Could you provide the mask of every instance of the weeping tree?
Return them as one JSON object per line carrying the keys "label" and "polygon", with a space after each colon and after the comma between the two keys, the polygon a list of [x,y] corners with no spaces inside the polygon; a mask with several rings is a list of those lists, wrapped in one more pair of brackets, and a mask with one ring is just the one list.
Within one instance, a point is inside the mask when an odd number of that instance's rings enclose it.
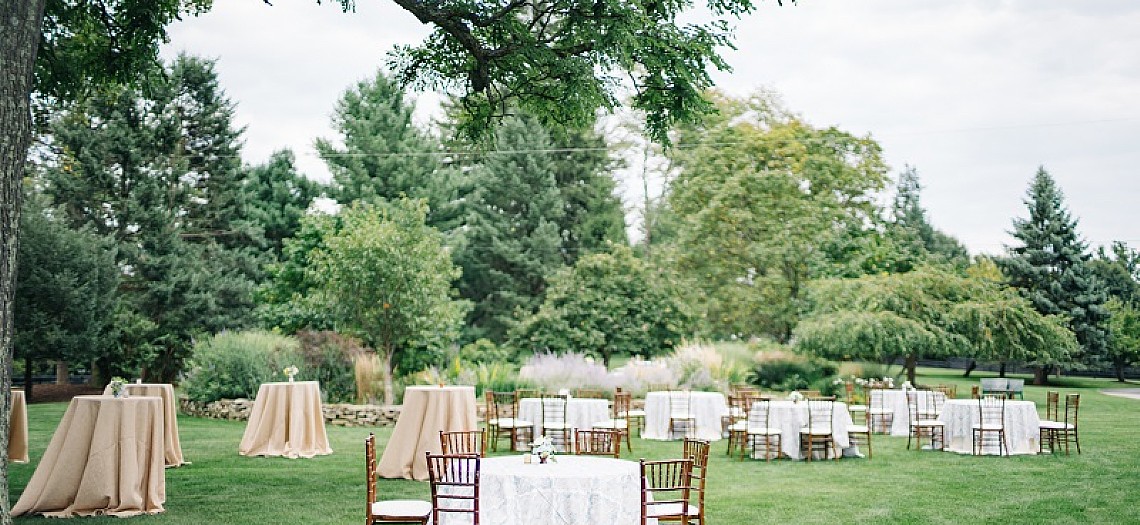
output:
{"label": "weeping tree", "polygon": [[1076,340],[1059,317],[1039,315],[1029,302],[1010,289],[991,281],[967,277],[934,268],[927,267],[905,274],[867,276],[855,279],[830,279],[814,282],[809,293],[812,306],[811,314],[796,328],[797,348],[828,358],[888,361],[904,358],[908,378],[913,384],[918,359],[924,357],[974,357],[980,359],[1023,362],[1041,369],[1064,361],[1076,347]]}

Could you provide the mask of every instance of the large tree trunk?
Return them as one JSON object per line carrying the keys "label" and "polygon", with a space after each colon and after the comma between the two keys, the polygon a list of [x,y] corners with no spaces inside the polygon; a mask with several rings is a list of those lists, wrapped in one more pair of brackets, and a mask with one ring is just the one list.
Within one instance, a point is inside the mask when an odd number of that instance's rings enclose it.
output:
{"label": "large tree trunk", "polygon": [[1049,368],[1045,367],[1035,367],[1034,370],[1033,384],[1037,386],[1042,386],[1047,384],[1047,380],[1049,371]]}
{"label": "large tree trunk", "polygon": [[393,358],[393,353],[387,350],[380,355],[382,364],[381,368],[383,387],[384,404],[387,406],[393,405],[395,400],[393,382],[394,374],[392,366]]}
{"label": "large tree trunk", "polygon": [[963,375],[963,377],[968,378],[977,365],[977,361],[972,359],[967,366]]}
{"label": "large tree trunk", "polygon": [[912,353],[913,354],[907,354],[905,360],[905,365],[907,377],[907,381],[909,381],[911,385],[917,385],[916,378],[917,359],[917,355]]}
{"label": "large tree trunk", "polygon": [[1121,363],[1116,363],[1114,366],[1115,375],[1118,382],[1126,382],[1124,375],[1124,365]]}
{"label": "large tree trunk", "polygon": [[26,356],[25,359],[24,386],[26,402],[32,402],[33,398],[33,372],[34,362],[30,356]]}
{"label": "large tree trunk", "polygon": [[30,94],[32,90],[35,59],[41,36],[45,0],[0,0],[0,399],[0,525],[11,524],[8,478],[8,449],[11,373],[13,334],[13,301],[15,289],[18,230],[22,188],[23,170],[31,137]]}
{"label": "large tree trunk", "polygon": [[1002,361],[1000,362],[999,363],[999,374],[998,374],[1000,378],[1005,378],[1006,376],[1006,362]]}

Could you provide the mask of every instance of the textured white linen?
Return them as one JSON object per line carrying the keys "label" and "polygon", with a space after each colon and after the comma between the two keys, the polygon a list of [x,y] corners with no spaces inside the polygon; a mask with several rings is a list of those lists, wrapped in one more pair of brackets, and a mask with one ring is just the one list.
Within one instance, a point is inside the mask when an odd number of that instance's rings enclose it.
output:
{"label": "textured white linen", "polygon": [[[1039,428],[1040,422],[1035,404],[1031,401],[1016,401],[1008,400],[1005,404],[1004,424],[1010,455],[1037,454],[1039,449]],[[946,450],[967,454],[972,453],[972,425],[979,423],[979,400],[969,399],[953,399],[947,401],[939,418],[945,425]],[[982,454],[998,454],[999,450],[996,445],[983,447]]]}
{"label": "textured white linen", "polygon": [[[891,428],[890,435],[906,437],[909,433],[910,415],[906,393],[908,389],[880,389],[883,396],[883,408],[894,410],[894,416]],[[917,399],[920,410],[927,410],[928,399],[926,395],[919,395]],[[943,405],[946,401],[945,393],[940,392],[933,393]]]}
{"label": "textured white linen", "polygon": [[[808,402],[795,403],[787,400],[769,401],[771,413],[769,417],[768,426],[780,430],[781,438],[781,453],[793,459],[803,459],[800,449],[800,430],[808,423]],[[846,403],[836,402],[833,405],[833,437],[837,445],[845,456],[855,456],[859,454],[857,447],[851,446],[847,429],[853,425]],[[752,414],[758,414],[763,402],[757,402],[753,407]],[[750,424],[762,425],[762,422],[754,422],[750,420]]]}
{"label": "textured white linen", "polygon": [[[565,415],[567,424],[573,429],[590,429],[594,424],[611,419],[608,402],[604,399],[578,398],[570,398],[567,402]],[[519,401],[519,418],[534,423],[534,436],[543,435],[542,421],[539,398],[524,398]],[[549,398],[544,401],[549,405],[557,401]]]}
{"label": "textured white linen", "polygon": [[[638,462],[587,456],[556,455],[553,462],[545,464],[524,464],[521,455],[482,459],[480,478],[480,524],[485,525],[582,525],[586,524],[633,525],[640,522],[640,471]],[[441,513],[439,525],[453,525],[471,523],[468,515]]]}
{"label": "textured white linen", "polygon": [[645,426],[641,437],[645,439],[662,440],[669,440],[669,424],[670,396],[678,396],[691,395],[690,411],[696,420],[696,438],[712,441],[721,440],[721,417],[728,414],[728,408],[724,395],[716,392],[669,392],[659,391],[647,393],[645,407]]}

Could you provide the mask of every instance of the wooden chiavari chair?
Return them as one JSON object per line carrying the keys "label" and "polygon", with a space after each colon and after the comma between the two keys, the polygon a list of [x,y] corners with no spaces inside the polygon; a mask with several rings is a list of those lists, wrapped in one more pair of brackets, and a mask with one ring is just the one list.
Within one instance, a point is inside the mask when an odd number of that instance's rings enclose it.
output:
{"label": "wooden chiavari chair", "polygon": [[972,451],[974,455],[983,455],[987,440],[996,440],[999,454],[1009,456],[1009,448],[1004,424],[1005,414],[1005,403],[1008,395],[1003,393],[999,395],[984,395],[978,399],[979,412],[979,423],[972,425]]}
{"label": "wooden chiavari chair", "polygon": [[[567,421],[566,416],[568,400],[566,396],[556,395],[542,395],[540,399],[541,403],[541,423],[543,435],[552,439],[557,448],[561,443],[562,451],[572,450],[571,428]],[[555,439],[556,435],[561,439]]]}
{"label": "wooden chiavari chair", "polygon": [[377,470],[375,448],[375,436],[372,432],[365,440],[366,470],[367,479],[366,490],[366,525],[403,523],[407,524],[412,523],[427,524],[432,512],[432,507],[429,502],[420,500],[395,500],[377,501]]}
{"label": "wooden chiavari chair", "polygon": [[690,459],[680,459],[653,461],[640,459],[641,485],[641,525],[648,525],[650,519],[688,522],[691,488],[691,472],[694,461]]}
{"label": "wooden chiavari chair", "polygon": [[446,455],[475,455],[481,457],[485,457],[486,441],[486,432],[483,430],[471,430],[469,431],[440,431],[440,440],[442,453]]}
{"label": "wooden chiavari chair", "polygon": [[432,503],[432,523],[440,524],[440,513],[472,515],[472,525],[478,525],[480,520],[479,497],[481,457],[468,455],[438,455],[427,452],[426,454]]}
{"label": "wooden chiavari chair", "polygon": [[774,458],[778,458],[781,450],[782,436],[780,429],[770,427],[771,399],[759,399],[754,402],[749,414],[746,433],[746,447],[742,448],[740,460],[744,459],[744,448],[748,449],[750,457],[755,458],[758,446],[763,442],[765,459],[770,462]]}
{"label": "wooden chiavari chair", "polygon": [[487,390],[485,394],[487,409],[487,426],[490,432],[491,447],[493,451],[497,450],[497,444],[501,434],[505,433],[510,439],[510,450],[515,451],[521,438],[530,443],[532,437],[534,422],[523,420],[517,417],[518,406],[516,392],[496,392]]}
{"label": "wooden chiavari chair", "polygon": [[669,409],[668,436],[672,440],[678,427],[684,430],[684,437],[690,437],[695,433],[696,427],[696,420],[691,410],[691,391],[672,391],[668,393]]}
{"label": "wooden chiavari chair", "polygon": [[[693,461],[690,473],[690,500],[687,512],[688,522],[694,522],[701,525],[705,525],[705,489],[708,476],[708,460],[710,449],[710,443],[704,440],[685,438],[683,445],[683,456]],[[667,518],[659,521],[674,521]]]}
{"label": "wooden chiavari chair", "polygon": [[[1053,418],[1041,422],[1040,449],[1043,453],[1045,443],[1047,440],[1051,454],[1063,443],[1066,455],[1070,455],[1070,443],[1075,444],[1077,452],[1081,454],[1078,429],[1078,415],[1080,403],[1080,394],[1066,394],[1065,399],[1065,406],[1063,419],[1057,420],[1059,413],[1058,400],[1054,399]],[[1049,392],[1055,396],[1059,395],[1055,392]]]}
{"label": "wooden chiavari chair", "polygon": [[894,421],[895,414],[893,409],[886,406],[886,401],[885,388],[875,386],[868,389],[868,410],[871,420],[871,427],[872,431],[883,434],[890,434]]}
{"label": "wooden chiavari chair", "polygon": [[609,420],[604,421],[593,424],[591,428],[598,429],[605,429],[618,431],[624,437],[628,450],[632,452],[630,436],[631,432],[629,415],[632,402],[632,397],[631,393],[619,390],[615,391],[613,405],[613,417]]}
{"label": "wooden chiavari chair", "polygon": [[806,401],[808,409],[808,424],[800,430],[800,447],[807,461],[812,461],[817,447],[823,454],[824,459],[834,456],[835,461],[839,459],[839,455],[835,449],[833,422],[834,406],[834,398],[820,398],[810,399]]}
{"label": "wooden chiavari chair", "polygon": [[621,440],[621,434],[618,430],[606,429],[582,430],[576,429],[574,433],[574,450],[576,455],[609,456],[620,460]]}
{"label": "wooden chiavari chair", "polygon": [[[906,392],[909,415],[909,426],[907,448],[911,449],[911,440],[914,438],[916,449],[921,449],[922,438],[929,436],[931,448],[939,450],[945,449],[945,431],[943,422],[932,418],[928,412],[923,409],[924,404],[935,402],[929,398],[935,397],[933,391],[925,390],[909,390]],[[929,399],[925,401],[921,400],[920,396]]]}

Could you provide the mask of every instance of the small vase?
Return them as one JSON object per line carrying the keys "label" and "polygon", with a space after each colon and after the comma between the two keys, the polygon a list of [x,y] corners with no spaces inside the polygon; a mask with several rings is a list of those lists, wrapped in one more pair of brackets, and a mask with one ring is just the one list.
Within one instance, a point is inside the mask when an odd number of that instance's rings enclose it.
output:
{"label": "small vase", "polygon": [[545,464],[549,461],[548,460],[549,457],[545,455],[541,455],[539,456],[540,462],[540,464]]}
{"label": "small vase", "polygon": [[294,383],[294,378],[291,374],[289,377],[288,375],[288,382],[292,383],[293,381]]}

